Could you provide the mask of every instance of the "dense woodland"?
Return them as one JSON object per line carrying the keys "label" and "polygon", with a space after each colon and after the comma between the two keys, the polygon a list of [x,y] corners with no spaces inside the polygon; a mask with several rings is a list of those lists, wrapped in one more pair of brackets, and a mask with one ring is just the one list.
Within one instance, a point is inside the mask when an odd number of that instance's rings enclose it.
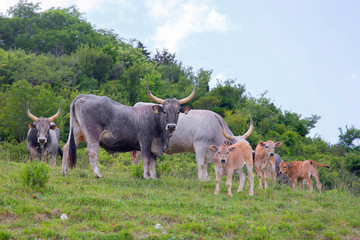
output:
{"label": "dense woodland", "polygon": [[97,29],[87,21],[75,6],[67,8],[53,8],[42,12],[40,5],[21,1],[0,16],[0,131],[1,147],[22,144],[25,140],[30,120],[26,114],[26,103],[28,99],[33,115],[46,117],[55,114],[61,101],[63,106],[61,116],[56,122],[60,129],[61,145],[67,140],[69,128],[69,109],[71,101],[80,93],[90,93],[107,96],[125,105],[132,105],[140,101],[150,102],[150,99],[146,93],[146,78],[154,95],[164,98],[183,98],[191,92],[195,83],[199,81],[199,87],[194,98],[188,105],[195,109],[207,109],[218,113],[223,117],[234,134],[239,135],[245,133],[249,125],[249,113],[254,121],[254,131],[248,139],[253,149],[258,142],[270,139],[283,142],[282,146],[276,150],[285,161],[312,159],[330,165],[331,169],[319,169],[325,187],[330,188],[336,187],[343,188],[359,193],[360,189],[360,149],[356,142],[360,137],[360,130],[350,126],[345,129],[339,128],[339,143],[331,144],[320,137],[311,138],[307,135],[316,125],[321,116],[315,115],[305,117],[278,107],[266,96],[266,88],[261,96],[255,97],[248,92],[245,85],[236,83],[231,79],[217,84],[213,89],[208,88],[212,70],[194,69],[176,58],[175,54],[163,49],[151,54],[139,40],[123,40],[120,33],[115,33],[111,30]]}

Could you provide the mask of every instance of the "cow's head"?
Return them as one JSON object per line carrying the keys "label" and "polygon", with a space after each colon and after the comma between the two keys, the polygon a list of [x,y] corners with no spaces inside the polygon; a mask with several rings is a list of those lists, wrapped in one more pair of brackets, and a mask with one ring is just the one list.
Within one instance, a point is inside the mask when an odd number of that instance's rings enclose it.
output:
{"label": "cow's head", "polygon": [[269,140],[265,142],[260,142],[259,145],[263,147],[264,147],[265,153],[267,155],[270,157],[273,157],[274,155],[274,153],[275,147],[279,147],[282,143],[281,142],[277,142],[275,143],[271,140]]}
{"label": "cow's head", "polygon": [[284,161],[281,162],[279,167],[280,167],[279,175],[283,174],[286,175],[287,175],[288,172],[293,165],[293,163],[288,163]]}
{"label": "cow's head", "polygon": [[159,115],[160,122],[162,126],[165,126],[166,131],[170,132],[170,133],[175,131],[176,129],[177,123],[179,116],[180,113],[184,113],[186,114],[192,109],[188,106],[181,107],[180,105],[188,102],[194,97],[198,84],[198,82],[195,86],[191,94],[187,97],[179,100],[175,98],[171,99],[162,99],[155,96],[150,92],[148,84],[148,81],[146,81],[147,87],[147,92],[151,99],[156,102],[161,104],[163,105],[155,105],[152,107],[154,111],[154,113]]}
{"label": "cow's head", "polygon": [[32,114],[31,113],[29,109],[29,104],[27,101],[27,104],[26,109],[28,117],[34,121],[33,123],[29,123],[29,127],[37,130],[36,131],[37,142],[42,145],[46,144],[48,140],[49,130],[55,130],[57,129],[57,125],[52,121],[54,121],[60,116],[61,108],[61,102],[57,113],[51,117],[49,118],[37,117]]}
{"label": "cow's head", "polygon": [[227,163],[229,153],[235,149],[232,147],[230,147],[231,143],[230,141],[225,141],[224,144],[223,144],[219,146],[212,145],[211,144],[210,149],[215,152],[214,159],[214,163],[217,164],[226,164],[226,161]]}

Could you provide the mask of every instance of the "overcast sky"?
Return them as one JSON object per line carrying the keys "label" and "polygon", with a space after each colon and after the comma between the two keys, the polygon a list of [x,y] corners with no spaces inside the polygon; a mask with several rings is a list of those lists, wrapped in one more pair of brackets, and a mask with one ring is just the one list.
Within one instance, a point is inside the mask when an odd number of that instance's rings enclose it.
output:
{"label": "overcast sky", "polygon": [[[360,130],[360,109],[359,105],[360,79],[360,1],[355,0],[349,1],[308,0],[294,1],[258,1],[170,0],[43,0],[40,5],[43,11],[53,7],[68,7],[75,4],[87,20],[97,28],[113,29],[115,33],[126,40],[135,39],[139,40],[153,53],[158,49],[166,48],[177,56],[177,60],[181,60],[183,64],[197,69],[213,70],[211,85],[215,86],[216,80],[234,79],[238,83],[245,84],[247,90],[251,95],[256,97],[268,90],[266,96],[282,109],[297,113],[304,117],[310,117],[313,113],[322,117],[316,128],[312,130],[310,136],[319,136],[326,141],[332,143],[338,143],[339,128],[353,125]],[[8,0],[0,2],[0,12],[4,13],[18,2],[14,0]]]}

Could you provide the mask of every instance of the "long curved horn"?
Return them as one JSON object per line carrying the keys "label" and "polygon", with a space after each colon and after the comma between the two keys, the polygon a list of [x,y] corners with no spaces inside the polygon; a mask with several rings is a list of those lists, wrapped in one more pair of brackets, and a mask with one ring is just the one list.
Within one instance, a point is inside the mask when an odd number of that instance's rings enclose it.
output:
{"label": "long curved horn", "polygon": [[245,139],[252,133],[253,129],[253,121],[250,115],[249,116],[250,122],[250,126],[247,132],[243,135],[244,139]]}
{"label": "long curved horn", "polygon": [[29,101],[27,101],[26,110],[27,114],[31,120],[32,119],[34,122],[38,121],[38,117],[37,117],[32,114],[31,113],[29,109]]}
{"label": "long curved horn", "polygon": [[148,80],[146,79],[147,92],[151,99],[156,102],[161,104],[165,101],[164,100],[155,96],[151,93],[149,89]]}
{"label": "long curved horn", "polygon": [[187,97],[180,100],[179,99],[179,103],[180,105],[188,102],[192,100],[192,99],[195,95],[197,87],[198,87],[199,81],[198,81],[195,86],[191,94]]}
{"label": "long curved horn", "polygon": [[232,141],[233,141],[235,137],[228,134],[226,132],[221,121],[216,114],[215,116],[217,119],[222,129],[222,134],[223,132],[224,137]]}
{"label": "long curved horn", "polygon": [[61,109],[61,100],[60,103],[58,111],[56,114],[49,118],[47,119],[51,122],[52,122],[56,120],[60,115]]}
{"label": "long curved horn", "polygon": [[233,141],[235,137],[228,134],[226,132],[224,129],[225,128],[222,128],[222,132],[225,138],[229,139],[229,140]]}

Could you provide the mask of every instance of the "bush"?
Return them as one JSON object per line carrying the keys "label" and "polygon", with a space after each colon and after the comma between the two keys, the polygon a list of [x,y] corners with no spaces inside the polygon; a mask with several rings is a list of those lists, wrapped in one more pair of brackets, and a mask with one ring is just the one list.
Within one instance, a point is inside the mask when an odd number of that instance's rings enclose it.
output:
{"label": "bush", "polygon": [[44,187],[47,182],[48,182],[49,178],[49,169],[47,165],[43,162],[33,162],[29,161],[20,171],[20,175],[22,179],[24,185],[37,188],[40,187]]}

